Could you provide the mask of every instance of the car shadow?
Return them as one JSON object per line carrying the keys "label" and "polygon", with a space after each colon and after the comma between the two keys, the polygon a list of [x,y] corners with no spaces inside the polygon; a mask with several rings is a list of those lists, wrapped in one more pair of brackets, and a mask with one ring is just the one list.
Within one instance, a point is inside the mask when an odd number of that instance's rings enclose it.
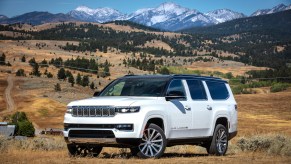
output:
{"label": "car shadow", "polygon": [[[209,156],[208,154],[204,154],[188,153],[164,153],[162,157],[159,159],[168,158],[176,158],[181,157],[185,158],[200,157],[205,157]],[[130,155],[132,154],[130,153],[114,153],[110,154],[106,152],[103,152],[100,158],[107,159],[121,158],[126,159],[134,158],[138,158],[138,157]]]}
{"label": "car shadow", "polygon": [[197,157],[201,157],[210,156],[207,154],[203,154],[189,153],[164,153],[162,157],[160,158],[174,158],[181,157],[186,158]]}

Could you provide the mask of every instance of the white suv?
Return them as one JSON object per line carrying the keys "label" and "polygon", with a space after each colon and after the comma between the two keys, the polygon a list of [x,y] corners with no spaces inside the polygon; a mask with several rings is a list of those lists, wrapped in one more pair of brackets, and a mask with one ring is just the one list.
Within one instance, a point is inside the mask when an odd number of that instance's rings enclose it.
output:
{"label": "white suv", "polygon": [[197,145],[204,146],[209,154],[222,155],[226,153],[228,145],[228,141],[237,134],[237,105],[228,83],[222,79],[211,77],[188,75],[146,75],[142,76],[125,76],[112,82],[99,93],[92,98],[72,102],[68,104],[64,120],[64,136],[67,143],[69,154],[75,155],[85,156],[89,154],[95,156],[99,155],[103,147],[117,147],[130,148],[132,155],[136,155],[143,158],[149,158],[153,157],[158,158],[162,156],[167,146],[182,145],[182,144]]}

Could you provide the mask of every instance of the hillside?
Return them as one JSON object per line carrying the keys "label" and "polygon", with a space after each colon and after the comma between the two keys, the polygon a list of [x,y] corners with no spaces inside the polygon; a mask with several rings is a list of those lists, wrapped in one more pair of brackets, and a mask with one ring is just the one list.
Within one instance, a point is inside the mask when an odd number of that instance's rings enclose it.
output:
{"label": "hillside", "polygon": [[190,33],[194,36],[203,36],[209,39],[213,43],[208,46],[212,49],[222,49],[222,50],[234,53],[241,52],[246,55],[241,56],[240,61],[250,64],[258,66],[266,66],[276,68],[286,66],[286,64],[291,62],[291,47],[291,40],[289,36],[291,35],[291,9],[286,11],[280,12],[273,14],[238,19],[212,26],[200,28],[193,28],[182,31],[185,32]]}
{"label": "hillside", "polygon": [[286,10],[288,11],[284,11],[272,14],[267,15],[255,16],[254,17],[242,18],[230,21],[216,25],[212,26],[196,28],[191,28],[183,30],[181,31],[186,32],[187,32],[195,34],[202,34],[210,36],[226,36],[238,34],[249,33],[254,33],[258,34],[271,36],[273,38],[277,40],[285,41],[289,41],[290,39],[289,35],[291,35],[291,28],[290,30],[291,22],[291,10]]}
{"label": "hillside", "polygon": [[72,21],[76,21],[79,19],[76,19],[68,15],[60,13],[58,14],[52,14],[48,12],[41,12],[36,11],[27,13],[21,15],[11,18],[0,19],[2,25],[3,24],[7,24],[24,23],[36,25],[47,23],[60,22]]}

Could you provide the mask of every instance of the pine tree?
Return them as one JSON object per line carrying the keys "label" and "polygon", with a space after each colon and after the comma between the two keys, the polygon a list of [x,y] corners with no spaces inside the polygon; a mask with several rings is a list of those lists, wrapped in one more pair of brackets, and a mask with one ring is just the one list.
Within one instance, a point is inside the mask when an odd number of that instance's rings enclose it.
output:
{"label": "pine tree", "polygon": [[89,78],[86,74],[85,76],[83,76],[82,82],[82,86],[85,87],[85,86],[89,86]]}
{"label": "pine tree", "polygon": [[73,75],[71,74],[68,79],[68,82],[71,83],[72,88],[73,87],[75,83],[75,80]]}
{"label": "pine tree", "polygon": [[21,59],[21,62],[26,62],[26,58],[24,54]]}
{"label": "pine tree", "polygon": [[53,77],[52,73],[48,72],[47,75],[48,78],[53,78]]}
{"label": "pine tree", "polygon": [[36,62],[34,56],[33,58],[29,60],[29,63],[32,67]]}
{"label": "pine tree", "polygon": [[55,90],[56,92],[61,91],[61,87],[59,83],[58,82],[55,86]]}
{"label": "pine tree", "polygon": [[104,71],[103,69],[104,72],[103,73],[104,77],[110,76],[110,68],[109,70],[110,63],[106,60],[104,64]]}
{"label": "pine tree", "polygon": [[93,91],[95,88],[94,82],[91,82],[90,87]]}
{"label": "pine tree", "polygon": [[66,69],[62,68],[58,71],[57,77],[58,75],[58,79],[62,79],[65,80],[66,79],[66,75],[65,70]]}
{"label": "pine tree", "polygon": [[1,57],[0,55],[0,65],[5,65],[6,63],[5,64],[6,57],[4,53],[3,53]]}
{"label": "pine tree", "polygon": [[31,75],[37,76],[40,77],[41,75],[40,70],[39,72],[39,67],[38,63],[34,63],[33,65],[33,69],[31,73]]}
{"label": "pine tree", "polygon": [[82,83],[82,79],[80,73],[78,73],[77,76],[76,80],[76,84],[81,85]]}
{"label": "pine tree", "polygon": [[24,69],[20,69],[16,72],[16,76],[25,76]]}

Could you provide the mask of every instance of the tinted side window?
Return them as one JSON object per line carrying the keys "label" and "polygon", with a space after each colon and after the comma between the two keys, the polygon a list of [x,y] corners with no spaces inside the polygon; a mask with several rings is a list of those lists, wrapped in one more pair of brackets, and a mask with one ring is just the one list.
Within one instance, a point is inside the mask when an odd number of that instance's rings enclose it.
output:
{"label": "tinted side window", "polygon": [[210,82],[208,81],[206,82],[210,92],[210,94],[213,100],[223,100],[228,98],[229,96],[228,90],[227,89],[225,83],[214,82]]}
{"label": "tinted side window", "polygon": [[181,80],[174,80],[170,83],[167,93],[168,96],[185,96],[185,90]]}
{"label": "tinted side window", "polygon": [[188,84],[191,96],[192,99],[195,100],[206,100],[207,98],[205,90],[202,82],[198,80],[187,80],[187,84]]}

